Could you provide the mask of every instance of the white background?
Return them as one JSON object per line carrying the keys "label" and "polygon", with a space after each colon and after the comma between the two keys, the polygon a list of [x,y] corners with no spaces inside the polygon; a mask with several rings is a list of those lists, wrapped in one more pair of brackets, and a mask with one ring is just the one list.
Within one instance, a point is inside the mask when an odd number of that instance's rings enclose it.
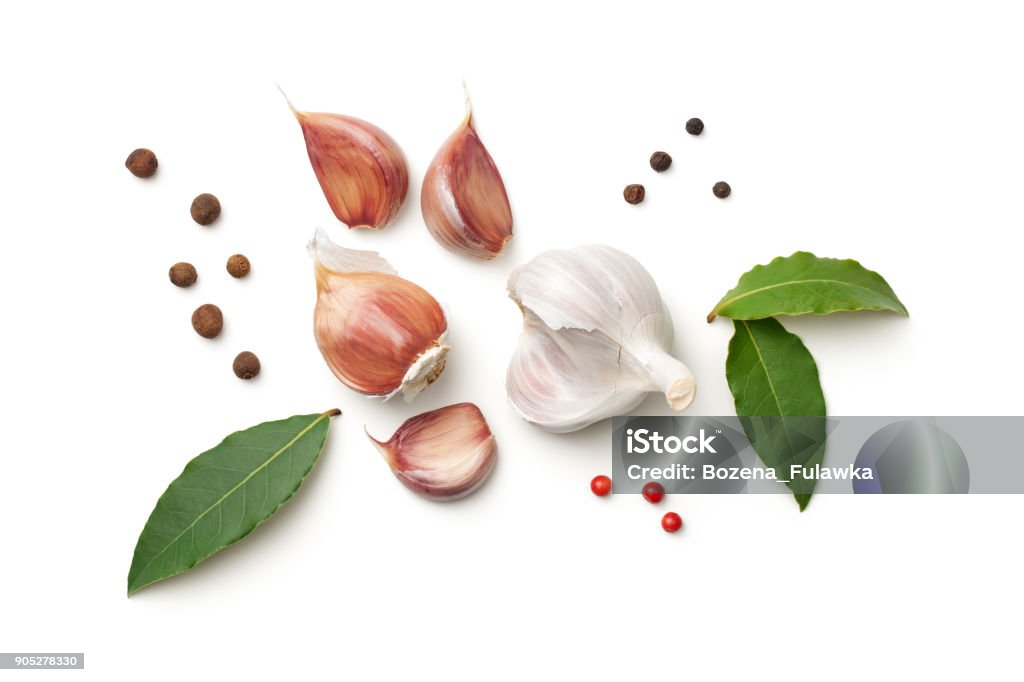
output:
{"label": "white background", "polygon": [[[858,260],[883,274],[912,312],[786,320],[816,355],[831,414],[1005,415],[1023,413],[1019,301],[1024,107],[1020,98],[1021,16],[1011,3],[668,3],[352,3],[216,6],[178,1],[156,11],[141,4],[28,3],[0,17],[3,294],[0,651],[85,651],[88,679],[387,679],[719,677],[1018,676],[1021,594],[1020,497],[817,497],[802,515],[787,496],[675,498],[655,508],[636,497],[594,498],[588,480],[609,468],[608,422],[569,436],[548,435],[519,420],[505,401],[504,374],[521,318],[503,291],[509,270],[545,249],[601,241],[635,254],[653,274],[676,320],[676,352],[699,378],[693,414],[731,414],[723,363],[731,327],[703,316],[747,268],[799,249]],[[318,466],[290,504],[247,539],[185,574],[125,598],[125,579],[138,533],[158,497],[190,458],[237,428],[332,407],[343,408]],[[315,287],[304,245],[318,224],[347,246],[375,249],[449,307],[452,349],[446,374],[414,403],[371,403],[338,383],[319,357],[310,329]],[[310,169],[300,133],[274,83],[302,109],[347,113],[374,121],[401,142],[410,162],[412,189],[399,221],[382,233],[348,232],[333,218]],[[434,151],[463,117],[462,78],[468,81],[480,134],[500,167],[513,204],[516,237],[499,261],[471,263],[434,244],[419,215],[419,183]],[[384,436],[413,414],[465,399],[480,404],[500,444],[500,463],[488,485],[463,503],[431,504],[400,487],[361,430]],[[225,310],[226,332],[213,342],[190,329],[190,311],[209,300]],[[204,190],[221,197],[224,214],[211,229],[190,222],[188,203]],[[138,181],[121,164],[137,145],[157,151],[158,177]],[[264,374],[249,384],[231,375],[231,359],[243,348],[260,354]],[[198,286],[182,291],[167,283],[167,268],[180,259],[199,267]],[[234,281],[222,269],[228,255],[241,251],[254,263],[250,278]],[[685,532],[666,536],[658,520],[670,508],[685,518]],[[646,164],[656,148],[673,154],[672,170],[657,176]],[[648,186],[644,205],[625,205],[621,187],[635,181]],[[699,139],[683,133],[684,121],[695,114],[708,126]],[[650,396],[637,413],[666,413],[663,397]],[[710,193],[721,178],[735,189],[724,203]]]}

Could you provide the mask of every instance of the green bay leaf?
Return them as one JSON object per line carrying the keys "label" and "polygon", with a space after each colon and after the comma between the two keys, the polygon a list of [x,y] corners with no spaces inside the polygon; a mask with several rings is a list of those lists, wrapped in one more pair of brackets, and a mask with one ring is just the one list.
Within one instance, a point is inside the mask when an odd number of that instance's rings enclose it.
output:
{"label": "green bay leaf", "polygon": [[766,265],[758,265],[740,277],[738,284],[723,297],[708,316],[709,323],[718,315],[736,320],[761,319],[778,315],[825,314],[841,311],[870,310],[889,310],[908,316],[907,310],[882,276],[865,268],[856,261],[817,257],[807,252],[797,252],[790,256],[776,258]]}
{"label": "green bay leaf", "polygon": [[815,361],[799,337],[789,332],[774,318],[734,321],[735,331],[729,345],[726,367],[727,382],[734,399],[737,414],[752,446],[764,464],[774,469],[778,479],[787,483],[802,511],[808,504],[816,484],[816,479],[791,478],[790,465],[813,466],[822,462],[826,443],[826,408]]}
{"label": "green bay leaf", "polygon": [[225,547],[241,539],[269,517],[294,494],[316,462],[327,436],[331,417],[341,413],[337,409],[320,414],[298,415],[282,420],[268,422],[231,434],[218,445],[192,459],[159,499],[139,537],[128,576],[128,595],[152,583],[181,573]]}

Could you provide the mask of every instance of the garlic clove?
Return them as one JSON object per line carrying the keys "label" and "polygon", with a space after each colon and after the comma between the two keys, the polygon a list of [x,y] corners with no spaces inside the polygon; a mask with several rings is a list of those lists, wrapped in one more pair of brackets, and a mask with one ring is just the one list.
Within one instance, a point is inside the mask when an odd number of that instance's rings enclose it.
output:
{"label": "garlic clove", "polygon": [[336,217],[350,228],[382,229],[394,220],[407,194],[409,184],[407,163],[403,152],[394,140],[380,128],[358,118],[329,113],[314,113],[298,111],[288,102],[302,130],[311,164],[327,200]]}
{"label": "garlic clove", "polygon": [[573,329],[552,330],[528,309],[524,313],[524,330],[507,372],[507,390],[512,406],[522,418],[547,430],[560,433],[578,430],[596,421],[594,414],[622,414],[636,407],[646,394],[646,385],[631,372],[619,372],[619,345],[602,334]]}
{"label": "garlic clove", "polygon": [[316,261],[315,270],[318,294],[314,317],[314,332],[322,355],[335,376],[350,388],[364,394],[388,399],[399,393],[410,401],[441,375],[449,348],[446,344],[447,322],[443,311],[435,299],[419,286],[398,276],[388,262],[374,252],[346,249],[333,243],[323,230],[319,230],[308,248]]}
{"label": "garlic clove", "polygon": [[512,236],[512,214],[504,184],[495,164],[474,128],[471,108],[467,97],[467,114],[463,121],[438,150],[425,175],[421,195],[421,208],[426,225],[435,239],[449,250],[483,259],[492,259],[501,252],[505,244]]}
{"label": "garlic clove", "polygon": [[509,367],[506,382],[510,403],[523,418],[553,432],[575,431],[599,420],[632,410],[650,390],[663,392],[670,407],[680,412],[691,404],[697,387],[688,367],[669,354],[673,338],[672,321],[652,278],[634,258],[609,247],[593,245],[567,250],[549,251],[513,271],[509,281],[509,293],[524,313],[524,328]]}
{"label": "garlic clove", "polygon": [[384,457],[398,479],[407,487],[417,493],[434,500],[454,500],[470,494],[481,485],[493,469],[497,450],[496,441],[478,407],[471,403],[460,403],[421,414],[411,418],[402,424],[388,441],[381,442],[366,434]]}
{"label": "garlic clove", "polygon": [[610,247],[601,245],[584,245],[573,248],[547,251],[511,273],[508,285],[509,294],[518,302],[533,311],[552,329],[571,328],[590,330],[612,327],[613,336],[622,337],[641,326],[637,331],[672,341],[672,327],[655,282],[641,264],[629,255]]}

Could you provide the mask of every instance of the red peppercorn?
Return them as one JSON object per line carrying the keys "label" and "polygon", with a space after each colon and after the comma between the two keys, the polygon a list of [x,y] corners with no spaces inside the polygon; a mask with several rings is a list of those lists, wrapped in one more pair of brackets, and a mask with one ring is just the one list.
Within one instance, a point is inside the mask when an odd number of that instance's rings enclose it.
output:
{"label": "red peppercorn", "polygon": [[676,512],[668,512],[663,517],[661,523],[663,528],[666,532],[673,533],[677,532],[682,527],[683,523],[681,518]]}
{"label": "red peppercorn", "polygon": [[606,496],[611,492],[612,482],[608,476],[602,475],[598,475],[591,480],[591,489],[594,494],[598,496]]}
{"label": "red peppercorn", "polygon": [[664,498],[665,490],[661,484],[656,482],[649,482],[642,487],[642,496],[649,502],[653,504],[657,504]]}

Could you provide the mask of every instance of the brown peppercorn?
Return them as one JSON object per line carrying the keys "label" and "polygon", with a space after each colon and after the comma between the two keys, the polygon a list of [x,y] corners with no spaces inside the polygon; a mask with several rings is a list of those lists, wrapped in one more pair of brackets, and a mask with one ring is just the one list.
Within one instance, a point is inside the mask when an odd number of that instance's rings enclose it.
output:
{"label": "brown peppercorn", "polygon": [[713,192],[715,196],[721,199],[729,197],[731,193],[731,187],[727,182],[719,181],[713,187]]}
{"label": "brown peppercorn", "polygon": [[221,310],[216,305],[210,304],[204,304],[196,309],[193,313],[191,321],[193,327],[198,334],[203,337],[209,339],[215,338],[221,333],[223,326],[223,316]]}
{"label": "brown peppercorn", "polygon": [[639,204],[645,199],[645,189],[643,185],[637,184],[630,184],[625,187],[623,194],[626,202],[630,204]]}
{"label": "brown peppercorn", "polygon": [[171,282],[176,286],[186,288],[194,284],[197,280],[197,272],[195,268],[192,264],[185,262],[177,262],[169,269],[169,277]]}
{"label": "brown peppercorn", "polygon": [[247,380],[251,379],[258,375],[261,369],[261,365],[259,359],[254,353],[247,351],[243,351],[236,356],[233,363],[233,370],[236,376],[242,379]]}
{"label": "brown peppercorn", "polygon": [[125,161],[125,165],[131,173],[137,177],[144,178],[148,178],[152,176],[156,173],[158,165],[158,161],[155,155],[151,150],[144,148],[138,148],[131,152]]}
{"label": "brown peppercorn", "polygon": [[704,125],[701,119],[697,118],[691,118],[686,123],[685,127],[687,132],[692,135],[697,136],[703,132]]}
{"label": "brown peppercorn", "polygon": [[249,259],[245,256],[241,254],[235,254],[228,259],[226,268],[228,272],[232,277],[239,278],[245,277],[249,273],[251,266]]}
{"label": "brown peppercorn", "polygon": [[661,151],[656,151],[650,158],[650,166],[656,171],[660,173],[668,169],[672,163],[672,158],[668,153]]}
{"label": "brown peppercorn", "polygon": [[190,209],[193,220],[199,224],[204,226],[212,224],[219,216],[221,212],[221,206],[219,201],[216,196],[208,193],[204,193],[197,196],[193,201]]}

